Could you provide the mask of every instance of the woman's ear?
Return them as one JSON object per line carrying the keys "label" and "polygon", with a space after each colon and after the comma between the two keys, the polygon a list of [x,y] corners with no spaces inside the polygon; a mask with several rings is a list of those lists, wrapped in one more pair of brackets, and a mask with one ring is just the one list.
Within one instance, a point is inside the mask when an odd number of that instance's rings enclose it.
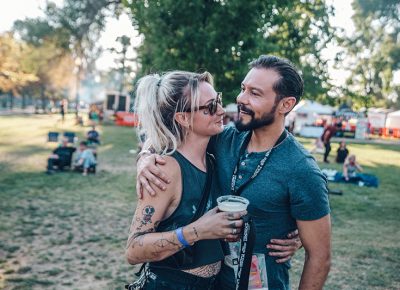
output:
{"label": "woman's ear", "polygon": [[189,129],[190,125],[189,113],[181,112],[177,112],[174,117],[176,122],[183,128],[188,129]]}

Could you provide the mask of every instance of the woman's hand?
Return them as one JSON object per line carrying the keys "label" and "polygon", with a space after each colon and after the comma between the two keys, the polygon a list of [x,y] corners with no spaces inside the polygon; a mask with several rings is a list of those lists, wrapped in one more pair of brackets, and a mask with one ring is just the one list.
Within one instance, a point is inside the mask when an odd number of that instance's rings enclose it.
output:
{"label": "woman's hand", "polygon": [[247,211],[235,212],[219,212],[217,206],[209,211],[199,219],[193,223],[187,226],[189,227],[193,227],[198,234],[198,240],[211,239],[218,239],[235,240],[239,239],[243,223],[242,217],[247,214]]}

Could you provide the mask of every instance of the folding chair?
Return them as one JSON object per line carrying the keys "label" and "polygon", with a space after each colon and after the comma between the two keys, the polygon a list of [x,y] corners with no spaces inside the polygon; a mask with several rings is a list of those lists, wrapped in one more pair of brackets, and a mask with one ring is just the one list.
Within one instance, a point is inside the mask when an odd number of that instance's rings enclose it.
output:
{"label": "folding chair", "polygon": [[70,143],[74,143],[75,133],[73,132],[64,132],[63,136],[68,138],[68,142]]}
{"label": "folding chair", "polygon": [[48,135],[48,142],[58,142],[59,133],[57,132],[49,132]]}

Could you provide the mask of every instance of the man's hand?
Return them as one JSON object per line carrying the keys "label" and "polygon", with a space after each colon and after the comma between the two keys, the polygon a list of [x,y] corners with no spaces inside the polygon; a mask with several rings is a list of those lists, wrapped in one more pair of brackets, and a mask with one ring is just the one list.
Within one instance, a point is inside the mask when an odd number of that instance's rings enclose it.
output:
{"label": "man's hand", "polygon": [[143,189],[147,191],[151,196],[155,196],[155,191],[153,188],[154,185],[162,190],[166,190],[166,184],[170,183],[170,181],[165,173],[158,168],[157,164],[164,165],[166,162],[161,156],[156,154],[153,154],[139,159],[137,165],[137,178],[136,187],[137,197],[142,200],[143,196]]}
{"label": "man's hand", "polygon": [[294,255],[296,251],[302,247],[302,243],[299,237],[298,230],[294,230],[296,231],[291,232],[287,235],[287,239],[271,239],[271,243],[267,244],[267,248],[275,251],[270,251],[269,254],[271,256],[278,257],[280,258],[275,261],[278,263],[283,263],[289,260]]}

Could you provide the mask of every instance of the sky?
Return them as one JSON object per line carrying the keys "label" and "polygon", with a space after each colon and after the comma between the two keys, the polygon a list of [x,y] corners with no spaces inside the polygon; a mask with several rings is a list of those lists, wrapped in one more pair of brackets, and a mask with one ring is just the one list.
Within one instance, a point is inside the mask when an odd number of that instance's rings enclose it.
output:
{"label": "sky", "polygon": [[[118,36],[127,35],[134,39],[132,47],[139,45],[140,41],[138,34],[133,28],[128,15],[124,14],[118,19],[108,19],[106,27],[98,43],[105,48],[103,55],[97,60],[97,67],[102,70],[110,69],[113,65],[113,55],[106,49],[118,46],[115,40]],[[0,13],[0,33],[11,29],[14,21],[19,19],[23,19],[27,17],[31,18],[44,15],[42,10],[47,0],[14,0],[10,1],[4,0],[0,0],[3,3],[7,1],[6,5],[3,4]],[[327,0],[327,3],[333,5],[336,11],[335,16],[332,16],[330,20],[332,26],[344,29],[346,35],[351,35],[354,31],[354,26],[351,19],[353,12],[351,5],[351,1],[347,0]],[[340,48],[330,44],[327,48],[323,50],[323,57],[329,61],[328,70],[333,83],[336,85],[342,85],[349,73],[342,70],[337,70],[333,68],[333,58]],[[58,5],[62,4],[63,0],[51,0]],[[133,47],[128,56],[133,58],[134,54]]]}

